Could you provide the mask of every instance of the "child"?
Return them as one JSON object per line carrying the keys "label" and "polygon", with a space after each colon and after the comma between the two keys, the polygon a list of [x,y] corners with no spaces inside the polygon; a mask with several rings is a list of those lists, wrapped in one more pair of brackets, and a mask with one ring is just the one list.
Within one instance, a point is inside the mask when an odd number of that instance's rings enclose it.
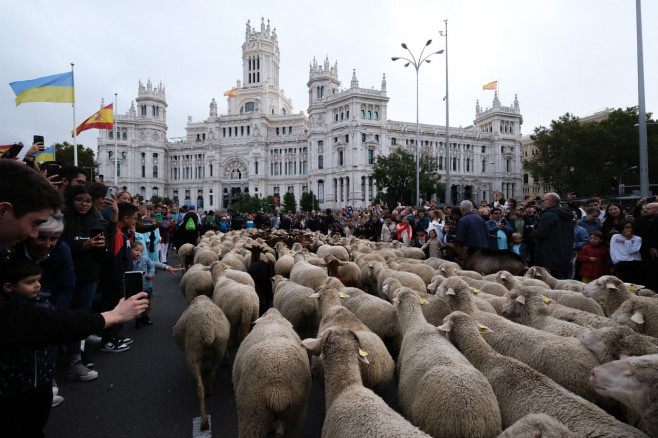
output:
{"label": "child", "polygon": [[526,244],[522,242],[523,239],[521,233],[512,233],[512,244],[509,249],[520,256],[527,265],[530,261],[530,254]]}
{"label": "child", "polygon": [[[19,395],[25,409],[31,413],[31,420],[28,429],[24,430],[25,436],[41,436],[40,432],[46,424],[51,407],[57,405],[64,400],[61,396],[53,394],[52,384],[54,371],[53,354],[52,348],[41,348],[32,350],[3,351],[0,355],[0,369],[3,377],[0,381],[0,397]],[[36,307],[53,308],[44,295],[39,294],[40,290],[41,267],[24,259],[7,262],[6,269],[2,270],[0,282],[5,292],[14,294],[29,302]]]}
{"label": "child", "polygon": [[580,270],[583,283],[588,283],[606,274],[609,270],[609,261],[610,257],[608,248],[603,243],[604,239],[601,231],[594,231],[590,233],[589,244],[584,245],[578,254],[577,260],[582,262]]}
{"label": "child", "polygon": [[413,246],[420,247],[421,247],[427,243],[427,237],[425,229],[421,229],[417,231],[416,240],[416,244]]}
{"label": "child", "polygon": [[435,229],[430,229],[429,234],[429,240],[420,247],[424,252],[427,248],[429,251],[429,257],[436,257],[436,258],[440,257],[441,248],[445,245],[438,238],[437,233]]}
{"label": "child", "polygon": [[[131,246],[131,250],[133,261],[133,270],[144,272],[144,291],[147,292],[149,301],[152,302],[153,292],[152,293],[153,284],[152,280],[155,274],[155,270],[156,268],[170,272],[175,276],[177,271],[181,271],[185,268],[174,268],[165,264],[157,262],[153,262],[148,256],[144,255],[143,256],[144,246],[141,242],[134,241]],[[143,325],[149,326],[153,324],[148,313],[151,309],[151,305],[150,307],[135,320],[135,327],[139,328]]]}

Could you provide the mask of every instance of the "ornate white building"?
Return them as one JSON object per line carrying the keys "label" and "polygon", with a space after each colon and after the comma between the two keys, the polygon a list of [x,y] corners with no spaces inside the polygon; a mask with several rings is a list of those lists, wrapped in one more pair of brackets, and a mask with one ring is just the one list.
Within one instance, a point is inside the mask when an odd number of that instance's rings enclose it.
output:
{"label": "ornate white building", "polygon": [[[349,88],[342,90],[336,63],[312,61],[307,84],[309,96],[308,117],[302,111],[294,115],[291,102],[279,86],[279,50],[276,30],[262,20],[259,30],[252,28],[248,20],[242,50],[242,80],[237,81],[234,96],[228,96],[228,114],[219,116],[215,99],[210,102],[208,119],[201,122],[188,121],[186,138],[176,141],[167,139],[165,87],[139,83],[137,100],[125,115],[117,115],[115,131],[100,131],[98,142],[99,173],[106,175],[106,181],[113,182],[115,156],[115,135],[117,139],[119,186],[148,199],[153,195],[170,197],[178,204],[195,204],[202,210],[226,208],[244,194],[281,196],[291,191],[298,201],[303,193],[312,190],[319,199],[321,208],[366,207],[377,193],[371,174],[372,165],[378,155],[387,155],[392,148],[403,146],[415,154],[416,123],[387,120],[388,101],[385,75],[379,89],[361,88],[354,69]],[[521,115],[517,98],[511,106],[502,106],[495,93],[491,108],[482,109],[477,102],[474,125],[450,129],[452,199],[456,204],[463,199],[491,200],[493,192],[502,191],[506,197],[521,197]],[[445,168],[445,127],[423,124],[420,128],[421,153],[437,156],[441,174]]]}

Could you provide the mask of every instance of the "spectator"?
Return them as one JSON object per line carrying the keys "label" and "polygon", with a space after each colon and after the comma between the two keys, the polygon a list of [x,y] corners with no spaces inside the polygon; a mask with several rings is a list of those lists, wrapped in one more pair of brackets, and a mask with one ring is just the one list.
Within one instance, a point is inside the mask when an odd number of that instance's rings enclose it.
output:
{"label": "spectator", "polygon": [[577,261],[581,262],[580,270],[581,282],[588,283],[597,279],[609,271],[609,263],[610,255],[608,249],[604,244],[603,234],[599,231],[592,231],[589,236],[589,243],[583,246],[577,257]]}
{"label": "spectator", "polygon": [[159,261],[162,263],[167,263],[169,248],[171,244],[171,238],[173,231],[174,226],[171,218],[172,218],[171,212],[167,211],[162,213],[163,215],[163,219],[159,229],[160,235],[161,236],[160,249]]}
{"label": "spectator", "polygon": [[59,173],[61,184],[60,182],[59,188],[60,194],[65,195],[69,187],[79,185],[87,185],[87,175],[85,170],[81,168],[74,166],[64,166],[60,169]]}
{"label": "spectator", "polygon": [[530,256],[527,245],[523,243],[522,235],[516,232],[512,234],[512,239],[510,247],[510,251],[514,252],[520,256],[526,264],[530,264]]}
{"label": "spectator", "polygon": [[181,245],[185,243],[189,243],[193,245],[196,245],[200,234],[201,222],[200,216],[195,212],[195,205],[190,205],[187,212],[183,216],[180,224],[181,238]]}
{"label": "spectator", "polygon": [[379,241],[381,236],[383,225],[375,214],[372,214],[371,218],[365,225],[365,230],[364,232],[365,238],[371,241]]}
{"label": "spectator", "polygon": [[579,225],[585,229],[589,233],[602,230],[602,226],[598,219],[600,211],[597,207],[588,207],[586,210],[586,215],[579,220]]}
{"label": "spectator", "polygon": [[438,236],[435,230],[431,229],[429,232],[429,240],[421,246],[421,250],[428,251],[430,257],[440,257],[441,253],[441,249],[446,245],[439,240]]}
{"label": "spectator", "polygon": [[649,289],[658,290],[658,275],[655,274],[658,270],[658,202],[649,202],[648,198],[643,198],[634,209],[634,215],[636,223],[636,229],[635,233],[642,238],[642,242],[641,254],[644,266],[645,276],[645,284]]}
{"label": "spectator", "polygon": [[571,254],[573,250],[574,230],[572,223],[574,217],[571,211],[560,207],[560,196],[553,192],[549,192],[543,196],[542,201],[543,210],[539,217],[539,221],[530,235],[535,239],[535,264],[544,267],[550,271],[551,275],[559,279],[567,279],[570,269]]}
{"label": "spectator", "polygon": [[502,216],[502,210],[495,206],[491,211],[491,219],[485,222],[489,238],[489,248],[493,250],[509,250],[509,244],[511,236],[514,230],[513,229]]}
{"label": "spectator", "polygon": [[[573,274],[571,278],[579,280],[581,279],[580,268],[581,264],[577,257],[582,248],[589,242],[589,235],[586,229],[578,224],[578,220],[574,218],[574,240],[573,247],[572,264]],[[574,216],[577,212],[580,213],[578,209],[574,210]]]}
{"label": "spectator", "polygon": [[617,272],[617,276],[625,282],[639,284],[644,284],[644,278],[641,260],[640,249],[642,245],[642,238],[634,234],[635,228],[634,222],[624,220],[619,223],[620,231],[612,236],[610,242],[610,254],[612,262]]}
{"label": "spectator", "polygon": [[445,218],[443,213],[440,209],[435,209],[430,211],[429,215],[430,217],[430,221],[426,230],[428,233],[432,230],[434,230],[436,234],[439,241],[443,242],[444,232],[444,228],[446,224]]}
{"label": "spectator", "polygon": [[[605,218],[605,211],[606,210],[602,209],[602,206],[600,198],[596,197],[592,197],[587,200],[587,207],[593,207],[598,209],[600,211],[599,212],[598,218],[601,223]],[[604,235],[605,237],[605,232]]]}
{"label": "spectator", "polygon": [[489,248],[489,237],[487,227],[484,221],[480,216],[473,213],[473,205],[470,200],[465,200],[460,203],[460,209],[463,215],[457,222],[456,236],[455,241],[462,246],[458,253],[464,254],[470,248]]}
{"label": "spectator", "polygon": [[390,213],[385,216],[385,221],[382,226],[380,237],[381,242],[391,242],[393,238],[397,233],[396,229],[396,225],[392,222]]}
{"label": "spectator", "polygon": [[397,240],[403,243],[404,246],[411,246],[412,236],[413,232],[412,228],[409,224],[408,216],[402,214],[400,218],[400,222],[396,225]]}
{"label": "spectator", "polygon": [[415,247],[422,247],[427,241],[427,235],[425,230],[423,229],[419,229],[414,240],[413,245]]}
{"label": "spectator", "polygon": [[426,216],[426,215],[425,211],[421,210],[419,211],[418,212],[418,216],[415,227],[414,228],[416,232],[416,234],[419,230],[423,229],[422,230],[426,231],[429,226],[430,222],[430,218]]}
{"label": "spectator", "polygon": [[617,204],[611,203],[613,204],[609,204],[605,210],[605,214],[604,218],[602,222],[602,228],[601,230],[604,235],[608,239],[614,234],[621,232],[620,224],[623,219],[621,207]]}
{"label": "spectator", "polygon": [[[162,239],[160,234],[159,227],[156,227],[150,231],[137,233],[134,234],[134,241],[140,241],[144,246],[144,252],[146,256],[154,262],[158,262],[160,258],[160,253],[159,249]],[[146,226],[155,225],[155,213],[147,213],[142,219],[141,224]]]}
{"label": "spectator", "polygon": [[246,223],[246,227],[247,229],[251,229],[254,228],[254,223],[252,215],[248,215],[248,217]]}

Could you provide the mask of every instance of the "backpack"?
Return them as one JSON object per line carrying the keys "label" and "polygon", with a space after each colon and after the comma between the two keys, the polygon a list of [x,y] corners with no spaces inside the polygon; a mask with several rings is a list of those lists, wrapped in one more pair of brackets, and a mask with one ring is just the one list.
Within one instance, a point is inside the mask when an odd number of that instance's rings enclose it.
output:
{"label": "backpack", "polygon": [[228,228],[227,225],[228,224],[224,221],[223,220],[220,224],[220,231],[224,233],[226,233]]}
{"label": "backpack", "polygon": [[196,222],[194,218],[193,217],[189,217],[187,221],[185,223],[185,230],[190,231],[196,231]]}

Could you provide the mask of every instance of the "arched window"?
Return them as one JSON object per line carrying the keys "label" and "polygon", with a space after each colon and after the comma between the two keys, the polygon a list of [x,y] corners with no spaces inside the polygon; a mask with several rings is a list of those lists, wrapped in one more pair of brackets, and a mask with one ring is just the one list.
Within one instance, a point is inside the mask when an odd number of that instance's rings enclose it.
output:
{"label": "arched window", "polygon": [[127,138],[127,133],[128,132],[124,131],[122,137],[125,141]]}
{"label": "arched window", "polygon": [[152,187],[152,196],[160,196],[158,195],[159,191],[158,187]]}
{"label": "arched window", "polygon": [[114,135],[113,136],[113,131],[109,130],[111,131],[108,131],[108,137],[111,139],[113,139]]}

